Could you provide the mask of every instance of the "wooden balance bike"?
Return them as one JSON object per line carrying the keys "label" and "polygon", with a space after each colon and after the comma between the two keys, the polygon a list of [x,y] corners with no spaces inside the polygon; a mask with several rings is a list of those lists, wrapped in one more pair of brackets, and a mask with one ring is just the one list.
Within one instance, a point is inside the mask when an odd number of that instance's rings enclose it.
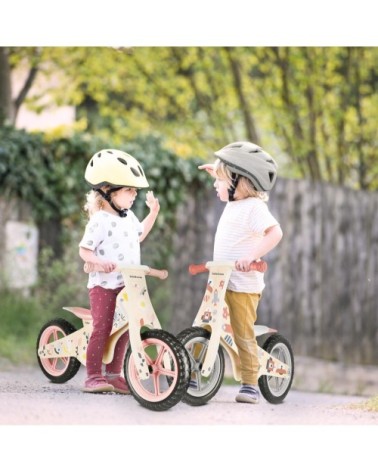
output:
{"label": "wooden balance bike", "polygon": [[[191,364],[191,379],[189,387],[186,393],[183,397],[183,401],[194,406],[202,405],[208,402],[218,392],[223,380],[225,368],[224,351],[229,355],[235,380],[240,381],[240,362],[237,348],[233,336],[228,308],[224,299],[226,290],[231,273],[235,268],[235,263],[227,261],[211,261],[204,264],[190,266],[189,271],[192,275],[209,270],[209,277],[202,303],[191,327],[181,332],[177,336],[189,353]],[[292,384],[294,372],[294,359],[292,349],[288,341],[274,329],[260,325],[255,325],[255,332],[258,343],[260,339],[264,339],[262,347],[258,346],[259,368],[258,384],[262,395],[268,402],[275,404],[282,402],[288,393]],[[267,266],[265,261],[254,262],[251,269],[265,271]]]}
{"label": "wooden balance bike", "polygon": [[[148,293],[145,274],[165,279],[168,275],[167,271],[152,269],[147,266],[131,266],[116,267],[123,277],[125,286],[118,295],[112,330],[103,357],[103,364],[109,364],[113,357],[115,345],[122,334],[129,331],[129,343],[124,362],[124,373],[132,395],[142,406],[155,411],[167,410],[178,403],[186,392],[190,378],[190,362],[186,350],[177,338],[168,332],[163,330],[155,313]],[[79,307],[63,307],[82,320],[83,326],[79,331],[69,322],[61,318],[51,320],[42,327],[37,340],[37,360],[42,371],[53,383],[63,383],[74,377],[82,364],[86,364],[87,345],[92,331],[92,320],[90,310]],[[100,270],[94,264],[86,263],[84,267],[85,272]]]}

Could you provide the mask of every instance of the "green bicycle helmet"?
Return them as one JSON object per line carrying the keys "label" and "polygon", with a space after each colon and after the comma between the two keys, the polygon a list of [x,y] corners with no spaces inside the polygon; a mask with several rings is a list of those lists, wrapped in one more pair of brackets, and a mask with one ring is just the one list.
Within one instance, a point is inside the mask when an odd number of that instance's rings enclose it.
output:
{"label": "green bicycle helmet", "polygon": [[241,141],[229,144],[213,154],[228,166],[233,174],[245,176],[252,182],[257,191],[268,191],[272,189],[276,181],[277,175],[277,165],[273,158],[259,146],[253,143]]}

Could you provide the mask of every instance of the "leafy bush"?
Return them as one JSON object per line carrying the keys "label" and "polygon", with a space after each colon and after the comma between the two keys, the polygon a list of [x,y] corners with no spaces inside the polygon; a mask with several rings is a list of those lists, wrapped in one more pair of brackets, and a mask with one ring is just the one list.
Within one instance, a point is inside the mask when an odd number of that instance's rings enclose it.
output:
{"label": "leafy bush", "polygon": [[[18,293],[3,289],[0,322],[0,354],[15,360],[35,359],[35,343],[41,326],[51,318],[62,315],[74,324],[78,324],[73,315],[60,311],[63,305],[89,306],[86,285],[87,277],[82,270],[82,263],[78,255],[78,245],[86,220],[82,208],[88,187],[84,181],[84,171],[90,157],[99,149],[117,147],[131,154],[141,162],[152,190],[159,199],[161,210],[151,236],[142,245],[142,263],[167,269],[170,261],[177,209],[187,193],[200,191],[205,185],[209,185],[209,179],[197,169],[200,159],[182,159],[165,148],[160,136],[144,136],[122,147],[103,142],[85,134],[77,134],[69,138],[50,139],[41,133],[34,134],[8,127],[0,128],[0,185],[6,197],[15,197],[30,204],[32,215],[40,229],[44,227],[51,228],[54,223],[59,222],[57,237],[62,237],[62,229],[65,233],[64,249],[60,258],[42,242],[40,255],[38,284],[26,299]],[[166,326],[170,316],[169,306],[170,288],[169,279],[163,283],[149,278],[148,283],[150,294],[162,325]],[[141,191],[133,209],[142,220],[147,212],[144,195]],[[11,347],[12,343],[18,345],[13,354]]]}

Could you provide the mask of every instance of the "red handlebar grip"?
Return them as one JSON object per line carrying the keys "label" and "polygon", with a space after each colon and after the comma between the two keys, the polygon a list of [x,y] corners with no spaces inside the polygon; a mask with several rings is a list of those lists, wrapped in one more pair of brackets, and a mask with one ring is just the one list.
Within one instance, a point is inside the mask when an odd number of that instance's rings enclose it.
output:
{"label": "red handlebar grip", "polygon": [[258,261],[256,261],[251,264],[250,267],[251,270],[255,270],[261,272],[266,272],[268,266],[266,262],[262,260]]}
{"label": "red handlebar grip", "polygon": [[201,264],[190,264],[188,270],[191,275],[195,275],[208,271],[208,270],[205,263]]}

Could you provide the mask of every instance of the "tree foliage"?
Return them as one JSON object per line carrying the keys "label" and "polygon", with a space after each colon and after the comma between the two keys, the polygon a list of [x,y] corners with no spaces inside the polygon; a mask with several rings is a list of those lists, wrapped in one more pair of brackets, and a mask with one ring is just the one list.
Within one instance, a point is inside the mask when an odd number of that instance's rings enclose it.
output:
{"label": "tree foliage", "polygon": [[[10,64],[14,67],[28,60],[30,69],[37,68],[42,75],[59,74],[59,86],[54,86],[48,91],[56,104],[73,104],[77,109],[77,116],[86,130],[99,137],[120,146],[140,136],[149,136],[156,132],[164,138],[164,146],[178,156],[184,158],[195,156],[212,160],[213,151],[232,141],[245,139],[257,142],[271,152],[280,163],[280,175],[326,181],[341,185],[373,190],[377,189],[377,148],[376,143],[377,75],[378,49],[366,47],[143,47],[133,48],[81,47],[59,48],[9,48]],[[38,109],[45,97],[29,95],[28,103]]]}
{"label": "tree foliage", "polygon": [[[40,228],[54,225],[58,226],[56,233],[69,232],[74,225],[86,222],[86,217],[82,210],[86,194],[90,189],[84,181],[84,171],[90,157],[100,149],[116,147],[112,143],[104,142],[87,134],[76,134],[69,138],[50,139],[44,134],[33,134],[10,127],[2,127],[0,131],[0,185],[6,198],[16,197],[29,203],[34,218]],[[156,225],[158,233],[154,247],[154,262],[169,257],[169,250],[175,224],[177,209],[188,191],[201,192],[202,188],[209,184],[209,180],[204,173],[200,173],[197,168],[201,161],[197,159],[180,159],[171,151],[164,148],[161,140],[157,135],[144,137],[119,148],[136,157],[143,166],[151,188],[160,201],[161,211]],[[140,218],[144,218],[146,212],[143,191],[133,208]],[[56,246],[56,241],[49,241],[59,254],[60,246]]]}
{"label": "tree foliage", "polygon": [[281,148],[285,150],[298,176],[331,182],[340,185],[347,185],[357,188],[374,190],[378,188],[377,139],[376,135],[378,98],[378,76],[377,71],[378,49],[353,47],[341,48],[282,48],[259,48],[255,50],[258,65],[251,64],[247,70],[256,88],[255,93],[260,96],[271,113],[272,130],[280,143]]}
{"label": "tree foliage", "polygon": [[50,220],[56,217],[62,219],[73,216],[79,208],[79,202],[83,192],[82,176],[86,163],[88,152],[95,151],[94,142],[90,142],[77,136],[55,140],[50,140],[42,133],[28,133],[23,130],[17,130],[11,127],[1,127],[0,132],[0,184],[6,197],[16,197],[30,204],[35,220],[39,223]]}

